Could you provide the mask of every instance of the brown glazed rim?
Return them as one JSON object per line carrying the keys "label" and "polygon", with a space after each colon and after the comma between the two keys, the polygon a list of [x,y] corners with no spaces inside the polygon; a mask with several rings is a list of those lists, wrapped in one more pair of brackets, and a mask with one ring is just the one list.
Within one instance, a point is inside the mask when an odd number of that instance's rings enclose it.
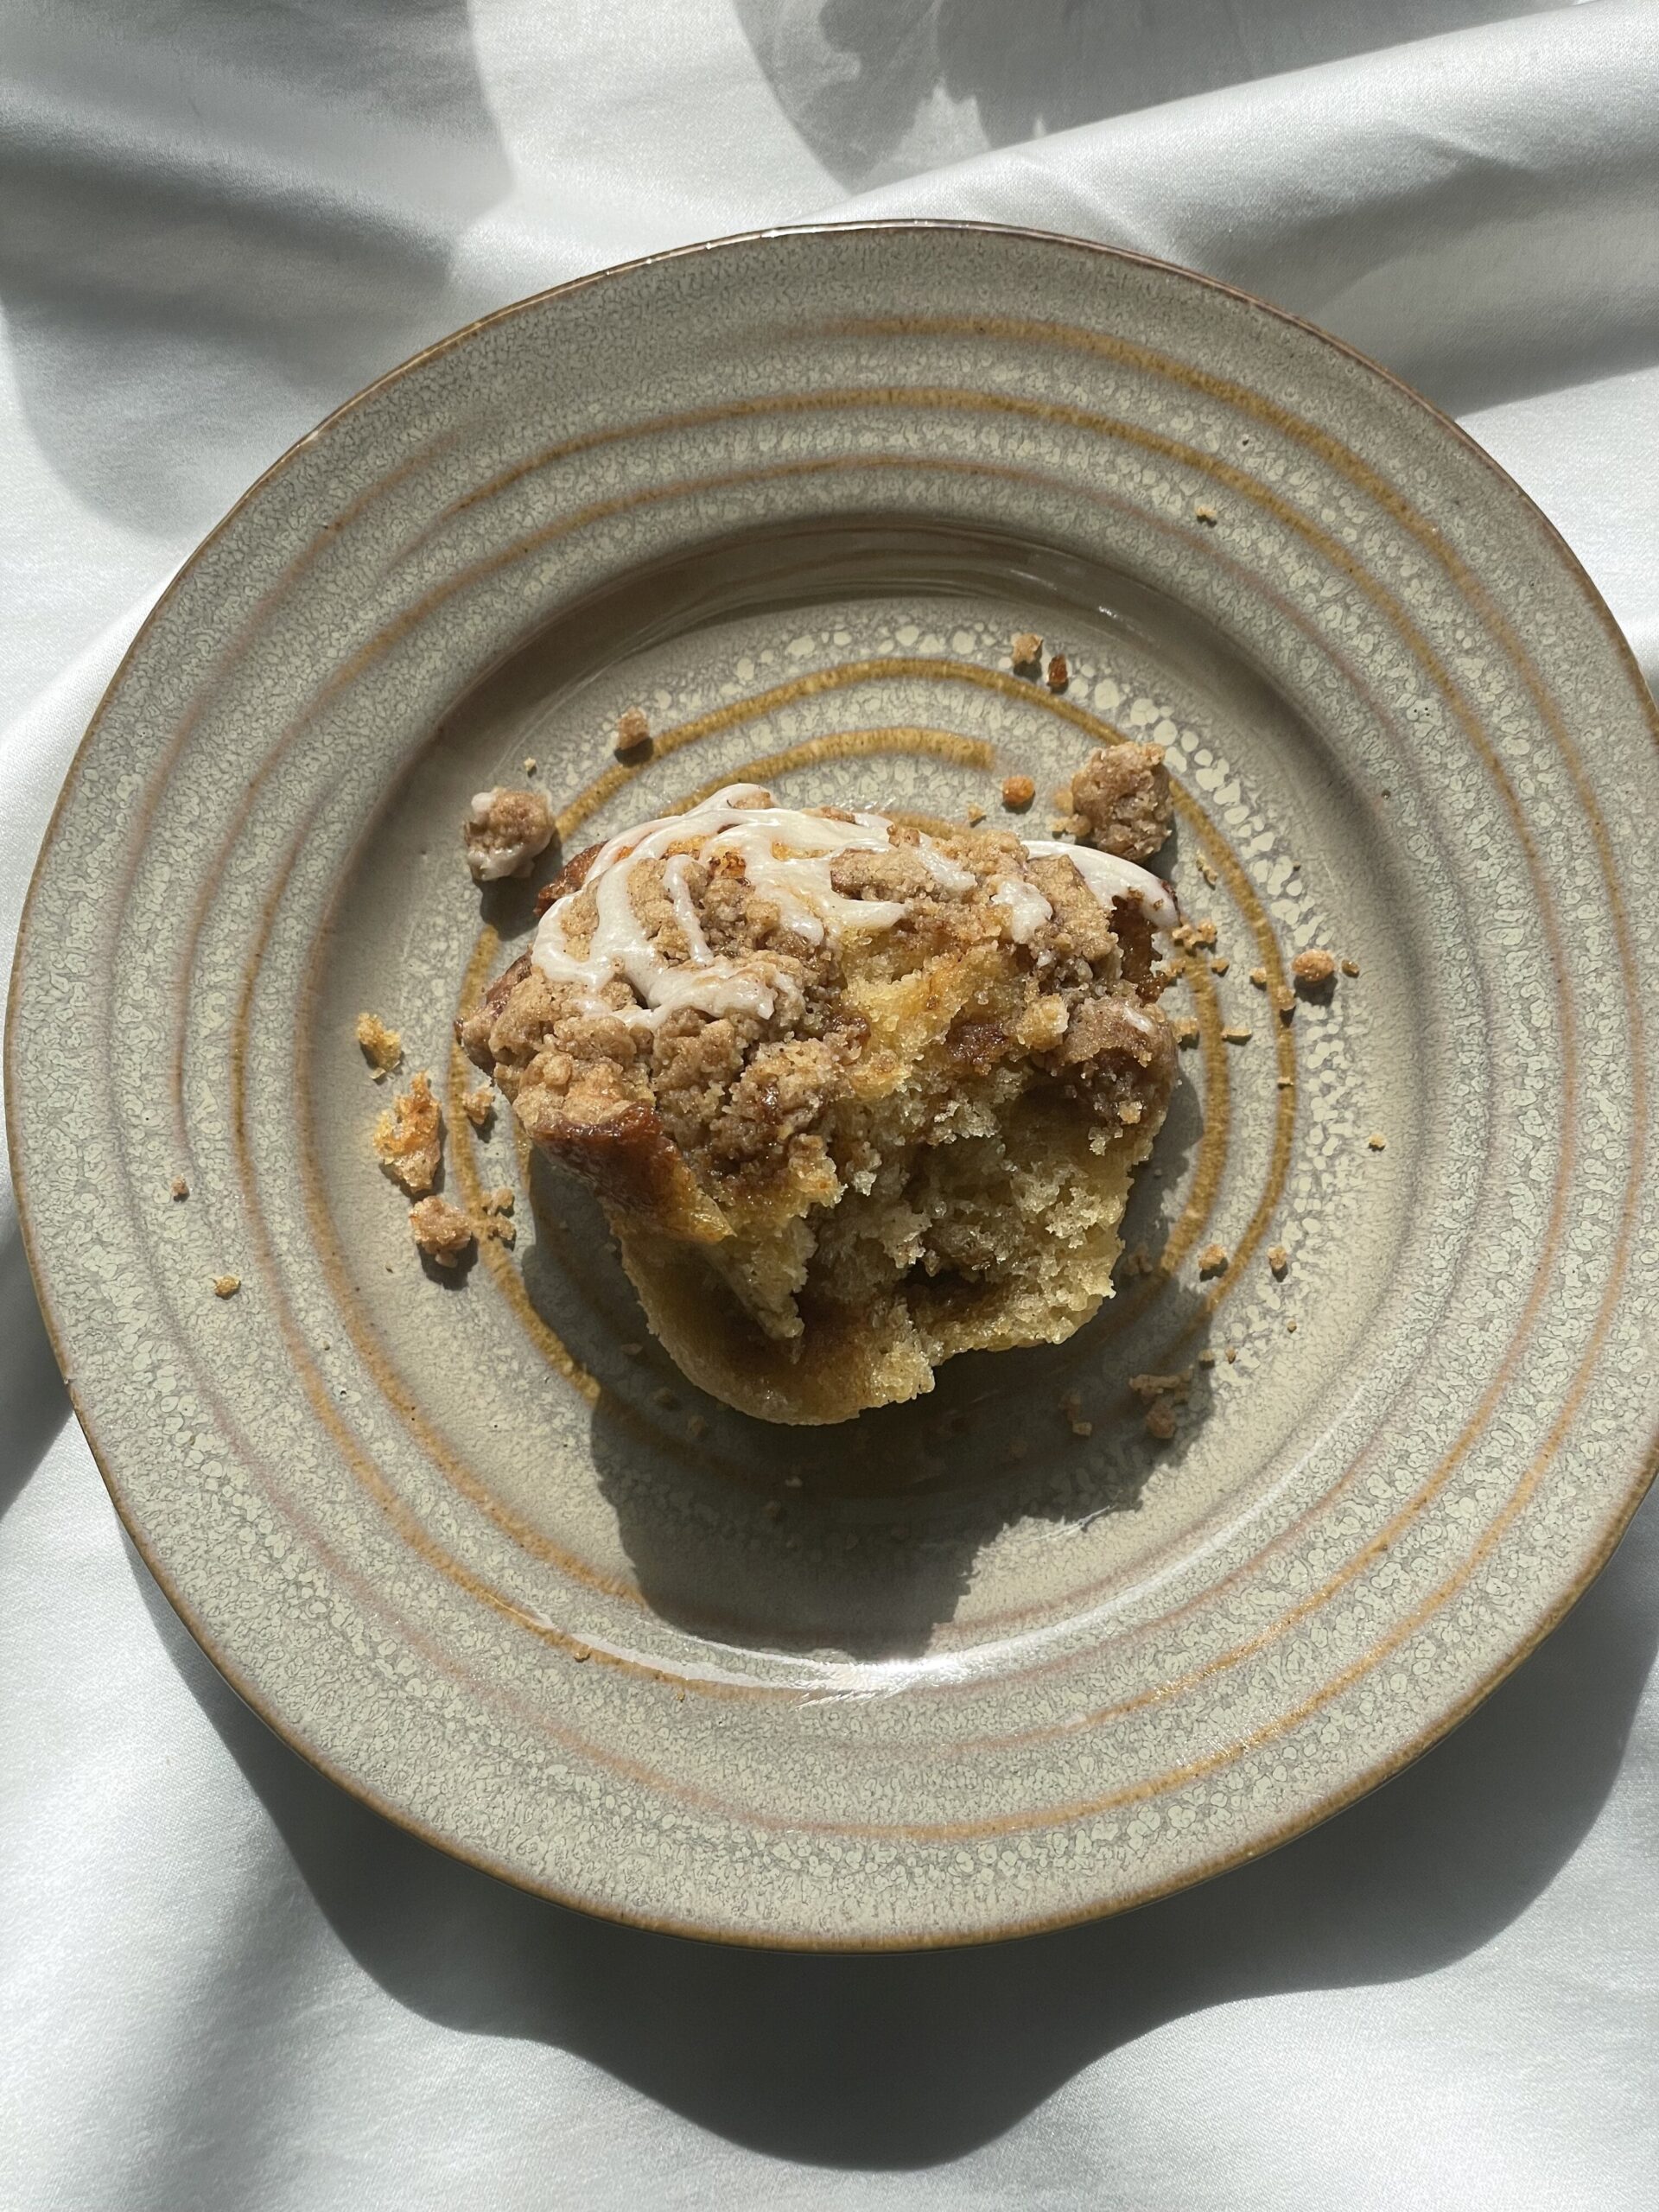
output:
{"label": "brown glazed rim", "polygon": [[[76,1416],[126,1535],[175,1612],[233,1691],[285,1745],[359,1802],[455,1859],[554,1903],[652,1932],[765,1950],[861,1954],[958,1948],[1051,1932],[1147,1904],[1236,1867],[1306,1834],[1401,1772],[1450,1732],[1540,1646],[1589,1588],[1617,1548],[1659,1469],[1659,1429],[1650,1437],[1620,1509],[1588,1566],[1535,1629],[1474,1688],[1399,1751],[1270,1834],[1168,1880],[1081,1910],[993,1928],[900,1938],[821,1942],[793,1935],[764,1936],[604,1906],[496,1863],[398,1808],[292,1733],[225,1656],[170,1580],[135,1524],[86,1409],[80,1402],[37,1258],[15,1127],[8,1116],[8,1153],[22,1235],[46,1328]],[[45,860],[108,706],[139,648],[168,609],[186,573],[297,455],[365,402],[478,334],[523,312],[644,268],[779,238],[940,232],[1030,241],[1182,278],[1306,334],[1367,372],[1423,411],[1517,499],[1551,548],[1627,674],[1657,747],[1659,716],[1637,660],[1593,582],[1557,529],[1521,486],[1459,424],[1392,372],[1319,325],[1230,283],[1159,257],[1061,233],[1016,226],[922,218],[769,226],[649,254],[577,277],[492,311],[411,355],[348,398],[279,456],[231,506],[166,586],[122,657],[88,724],[53,810],[20,917],[17,952],[8,989],[3,1059],[7,1093],[14,1094],[23,954]]]}

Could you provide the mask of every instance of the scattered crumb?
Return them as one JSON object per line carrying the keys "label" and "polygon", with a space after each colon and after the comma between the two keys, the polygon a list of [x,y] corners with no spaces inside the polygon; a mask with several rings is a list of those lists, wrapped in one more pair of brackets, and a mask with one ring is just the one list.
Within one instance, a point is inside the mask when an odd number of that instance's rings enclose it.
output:
{"label": "scattered crumb", "polygon": [[620,1348],[624,1356],[632,1359],[637,1359],[644,1356],[645,1345],[639,1342],[628,1342],[621,1344]]}
{"label": "scattered crumb", "polygon": [[1236,1363],[1238,1356],[1236,1346],[1230,1345],[1226,1347],[1224,1355],[1227,1363],[1231,1364]]}
{"label": "scattered crumb", "polygon": [[1276,1086],[1281,1090],[1294,1088],[1295,1080],[1294,1075],[1280,1074],[1276,1079]]}
{"label": "scattered crumb", "polygon": [[1083,1419],[1081,1397],[1078,1392],[1074,1389],[1064,1393],[1058,1401],[1058,1408],[1065,1419],[1073,1435],[1087,1436],[1092,1433],[1092,1424]]}
{"label": "scattered crumb", "polygon": [[537,772],[538,762],[536,755],[524,756],[523,763],[524,772],[528,775],[533,775]]}
{"label": "scattered crumb", "polygon": [[574,1663],[580,1664],[588,1663],[592,1656],[591,1650],[585,1649],[575,1650],[571,1655]]}
{"label": "scattered crumb", "polygon": [[677,1411],[681,1402],[674,1392],[664,1387],[659,1387],[652,1394],[654,1403],[665,1409]]}
{"label": "scattered crumb", "polygon": [[1069,663],[1064,654],[1056,653],[1049,660],[1045,681],[1052,692],[1059,693],[1067,688],[1070,678]]}
{"label": "scattered crumb", "polygon": [[379,1081],[398,1065],[402,1058],[402,1042],[400,1033],[389,1028],[377,1015],[365,1011],[359,1014],[355,1025],[355,1038],[370,1065],[373,1080]]}
{"label": "scattered crumb", "polygon": [[1299,1324],[1295,1319],[1290,1319],[1286,1325],[1286,1331],[1287,1334],[1294,1334],[1297,1332]]}
{"label": "scattered crumb", "polygon": [[1217,925],[1213,918],[1207,917],[1198,923],[1178,925],[1170,933],[1172,943],[1185,949],[1212,950],[1216,946],[1217,937]]}
{"label": "scattered crumb", "polygon": [[1128,1377],[1128,1388],[1135,1395],[1149,1402],[1160,1397],[1185,1398],[1191,1388],[1191,1369],[1170,1373],[1145,1372]]}
{"label": "scattered crumb", "polygon": [[391,1108],[378,1115],[372,1134],[372,1147],[385,1170],[412,1197],[421,1198],[432,1190],[442,1160],[443,1122],[441,1109],[431,1091],[429,1076],[423,1071],[412,1077],[409,1091],[394,1096]]}
{"label": "scattered crumb", "polygon": [[213,1281],[213,1294],[221,1299],[228,1299],[237,1294],[241,1287],[240,1277],[227,1274],[215,1277]]}
{"label": "scattered crumb", "polygon": [[487,1083],[462,1093],[460,1103],[468,1122],[475,1128],[485,1128],[494,1115],[495,1099],[493,1085]]}
{"label": "scattered crumb", "polygon": [[1339,964],[1344,976],[1352,978],[1357,978],[1361,972],[1358,962],[1351,958],[1344,958]]}
{"label": "scattered crumb", "polygon": [[967,826],[972,827],[976,826],[986,818],[986,810],[975,803],[970,803],[964,810],[964,819]]}
{"label": "scattered crumb", "polygon": [[803,1486],[802,1478],[798,1474],[791,1473],[784,1477],[783,1481],[785,1488],[798,1489]]}
{"label": "scattered crumb", "polygon": [[1220,1033],[1224,1040],[1230,1044],[1240,1045],[1249,1042],[1254,1033],[1250,1027],[1230,1025],[1223,1027]]}
{"label": "scattered crumb", "polygon": [[1249,980],[1253,986],[1258,989],[1266,990],[1268,984],[1268,974],[1264,967],[1257,966],[1249,971]]}
{"label": "scattered crumb", "polygon": [[1206,1349],[1198,1354],[1198,1364],[1201,1367],[1207,1369],[1212,1368],[1216,1363],[1217,1356],[1213,1350]]}
{"label": "scattered crumb", "polygon": [[626,709],[618,720],[613,748],[620,758],[641,753],[651,746],[652,740],[648,718],[643,710],[636,707]]}
{"label": "scattered crumb", "polygon": [[1118,1264],[1120,1270],[1126,1280],[1137,1279],[1151,1275],[1155,1272],[1155,1266],[1144,1243],[1137,1243],[1123,1253]]}
{"label": "scattered crumb", "polygon": [[1338,968],[1335,957],[1327,949],[1310,949],[1296,954],[1292,963],[1292,974],[1296,988],[1306,995],[1329,990],[1334,981]]}
{"label": "scattered crumb", "polygon": [[441,1197],[429,1195],[410,1210],[408,1217],[414,1241],[422,1252],[442,1267],[454,1268],[474,1241],[474,1227],[464,1212]]}
{"label": "scattered crumb", "polygon": [[1014,669],[1033,668],[1041,664],[1043,640],[1039,634],[1029,631],[1014,634],[1011,643],[1011,659]]}
{"label": "scattered crumb", "polygon": [[1217,871],[1205,856],[1200,854],[1196,856],[1195,863],[1200,875],[1207,886],[1214,887],[1218,880]]}
{"label": "scattered crumb", "polygon": [[1296,1005],[1294,990],[1286,986],[1281,986],[1274,988],[1271,995],[1273,1005],[1284,1022],[1288,1022],[1294,1019]]}
{"label": "scattered crumb", "polygon": [[510,1247],[516,1242],[516,1226],[511,1218],[514,1207],[514,1195],[510,1187],[504,1185],[483,1192],[480,1203],[480,1210],[482,1219],[482,1233]]}
{"label": "scattered crumb", "polygon": [[694,1412],[688,1419],[688,1433],[694,1440],[701,1440],[709,1434],[709,1425],[706,1418]]}
{"label": "scattered crumb", "polygon": [[1007,810],[1022,812],[1032,804],[1035,796],[1035,785],[1032,778],[1027,775],[1011,775],[1004,780],[1001,789],[1001,803]]}
{"label": "scattered crumb", "polygon": [[1225,956],[1218,956],[1212,958],[1210,963],[1211,972],[1220,977],[1229,972],[1230,965],[1230,958]]}
{"label": "scattered crumb", "polygon": [[1194,518],[1201,524],[1213,527],[1218,523],[1218,516],[1215,508],[1205,501],[1194,504]]}
{"label": "scattered crumb", "polygon": [[1167,1399],[1159,1399],[1147,1408],[1144,1415],[1144,1427],[1150,1436],[1160,1441],[1170,1440],[1176,1433],[1178,1423],[1175,1408]]}
{"label": "scattered crumb", "polygon": [[543,793],[497,787],[474,794],[462,827],[463,849],[473,880],[480,885],[530,874],[532,862],[551,843],[556,825],[552,804]]}
{"label": "scattered crumb", "polygon": [[1229,1255],[1225,1248],[1217,1243],[1211,1243],[1198,1254],[1197,1265],[1199,1278],[1207,1278],[1224,1273],[1229,1263]]}
{"label": "scattered crumb", "polygon": [[1380,1152],[1385,1149],[1387,1140],[1383,1134],[1374,1131],[1369,1136],[1367,1141],[1370,1149],[1375,1152]]}
{"label": "scattered crumb", "polygon": [[175,1202],[188,1198],[189,1195],[189,1186],[185,1178],[181,1175],[175,1178],[170,1186],[170,1196]]}
{"label": "scattered crumb", "polygon": [[1198,1022],[1191,1016],[1176,1017],[1172,1025],[1177,1045],[1182,1046],[1191,1046],[1198,1041],[1200,1032]]}
{"label": "scattered crumb", "polygon": [[1289,1255],[1283,1244],[1276,1244],[1268,1249],[1266,1256],[1268,1266],[1274,1278],[1282,1280],[1287,1271],[1289,1262]]}

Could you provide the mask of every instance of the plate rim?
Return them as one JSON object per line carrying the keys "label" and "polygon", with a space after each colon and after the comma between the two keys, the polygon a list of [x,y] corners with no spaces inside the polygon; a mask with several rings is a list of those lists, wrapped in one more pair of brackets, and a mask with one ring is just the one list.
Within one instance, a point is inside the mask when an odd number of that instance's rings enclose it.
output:
{"label": "plate rim", "polygon": [[934,217],[895,217],[764,226],[631,257],[501,304],[420,348],[359,387],[288,446],[244,490],[182,560],[148,610],[102,690],[67,770],[36,854],[20,914],[7,991],[3,1044],[7,1156],[22,1247],[47,1335],[73,1413],[125,1535],[192,1639],[238,1699],[291,1751],[357,1802],[448,1857],[528,1894],[623,1927],[736,1948],[804,1955],[865,1955],[964,1948],[1042,1935],[1116,1916],[1204,1884],[1306,1835],[1405,1770],[1448,1736],[1546,1641],[1603,1573],[1659,1472],[1659,1422],[1639,1450],[1631,1477],[1596,1550],[1537,1625],[1453,1705],[1403,1746],[1272,1830],[1167,1879],[1072,1909],[994,1925],[907,1934],[817,1938],[705,1924],[587,1897],[498,1861],[396,1805],[289,1730],[215,1643],[140,1535],[70,1370],[65,1341],[46,1286],[22,1165],[15,1101],[24,976],[37,893],[91,747],[130,664],[197,564],[242,514],[309,447],[358,409],[416,370],[509,319],[647,268],[774,240],[922,232],[997,238],[1070,250],[1095,259],[1178,277],[1300,332],[1374,377],[1430,418],[1519,502],[1611,648],[1659,753],[1659,709],[1632,648],[1585,566],[1552,519],[1502,464],[1461,425],[1404,378],[1320,324],[1233,283],[1157,255],[1037,226]]}

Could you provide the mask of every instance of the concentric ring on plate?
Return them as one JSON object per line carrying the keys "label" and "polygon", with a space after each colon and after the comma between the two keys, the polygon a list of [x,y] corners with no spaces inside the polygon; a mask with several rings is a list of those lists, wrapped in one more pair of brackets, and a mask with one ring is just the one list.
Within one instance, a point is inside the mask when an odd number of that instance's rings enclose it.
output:
{"label": "concentric ring on plate", "polygon": [[[242,1693],[317,1764],[410,1827],[522,1884],[621,1917],[746,1940],[860,1948],[971,1939],[1113,1910],[1244,1857],[1346,1802],[1440,1733],[1552,1624],[1605,1558],[1650,1473],[1656,1380],[1630,1289],[1656,1256],[1643,1039],[1659,927],[1639,865],[1659,825],[1650,711],[1605,609],[1514,486],[1421,403],[1322,335],[1199,278],[1103,250],[1005,232],[902,225],[768,236],[640,264],[504,311],[372,386],[256,486],[181,576],[130,654],[79,756],[30,897],[7,1033],[13,1159],[47,1316],[118,1505],[174,1602]],[[1156,1260],[1069,1346],[953,1362],[931,1399],[786,1440],[696,1396],[650,1348],[593,1213],[518,1156],[505,1114],[477,1141],[452,1111],[452,1174],[518,1184],[521,1239],[450,1290],[423,1277],[365,1141],[376,1100],[350,1036],[359,1007],[384,1012],[443,1085],[451,1016],[529,926],[528,894],[475,895],[453,849],[466,793],[537,767],[575,843],[753,768],[794,799],[870,799],[925,817],[989,808],[1010,769],[1051,787],[1116,729],[1165,742],[1182,797],[1175,880],[1219,940],[1188,980],[1199,1038],[1131,1233]],[[1360,971],[1284,1027],[1248,978],[1317,941],[1351,953]],[[1007,639],[1027,627],[1063,644],[1072,682],[1055,697],[1007,672]],[[1176,1436],[1148,1439],[1126,1382],[1190,1363]],[[637,773],[610,758],[615,715],[643,703],[658,741]]]}

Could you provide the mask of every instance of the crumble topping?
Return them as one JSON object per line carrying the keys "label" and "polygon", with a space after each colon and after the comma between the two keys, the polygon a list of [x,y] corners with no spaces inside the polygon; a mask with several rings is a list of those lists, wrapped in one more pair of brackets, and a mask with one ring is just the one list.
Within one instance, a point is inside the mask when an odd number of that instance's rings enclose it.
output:
{"label": "crumble topping", "polygon": [[462,1092],[460,1103],[470,1125],[481,1130],[486,1128],[493,1119],[495,1105],[495,1094],[492,1084],[486,1083]]}
{"label": "crumble topping", "polygon": [[421,1197],[433,1189],[442,1161],[443,1125],[441,1108],[432,1092],[429,1074],[422,1071],[412,1077],[409,1091],[395,1096],[390,1107],[378,1116],[372,1134],[372,1147],[383,1167],[411,1197]]}
{"label": "crumble topping", "polygon": [[442,1267],[454,1268],[474,1242],[474,1227],[465,1213],[440,1196],[428,1196],[410,1209],[408,1217],[414,1241],[421,1251]]}
{"label": "crumble topping", "polygon": [[1166,885],[1121,856],[967,827],[934,838],[877,813],[777,807],[764,789],[739,785],[575,856],[552,887],[533,947],[508,967],[456,1033],[470,1057],[493,1077],[533,1141],[587,1180],[606,1206],[653,1325],[690,1373],[723,1396],[774,1419],[830,1420],[931,1387],[931,1364],[969,1345],[1053,1340],[1072,1332],[1107,1294],[1129,1176],[1160,1125],[1173,1072],[1173,1039],[1157,1004],[1152,931],[1178,919]]}
{"label": "crumble topping", "polygon": [[397,1066],[403,1058],[401,1033],[391,1029],[377,1015],[366,1011],[359,1014],[355,1026],[354,1036],[370,1065],[373,1080],[379,1081]]}
{"label": "crumble topping", "polygon": [[1328,993],[1334,982],[1337,972],[1337,962],[1334,955],[1326,949],[1308,949],[1295,955],[1291,964],[1293,980],[1297,989],[1308,997]]}
{"label": "crumble topping", "polygon": [[1150,861],[1167,840],[1172,823],[1169,779],[1161,747],[1127,741],[1098,749],[1056,795],[1071,834],[1096,849],[1139,863]]}
{"label": "crumble topping", "polygon": [[637,707],[625,711],[619,720],[616,729],[613,749],[620,759],[642,754],[652,743],[649,721],[644,711]]}
{"label": "crumble topping", "polygon": [[463,848],[474,881],[481,884],[529,874],[532,861],[552,842],[556,823],[553,805],[543,792],[497,786],[474,795],[462,831]]}

